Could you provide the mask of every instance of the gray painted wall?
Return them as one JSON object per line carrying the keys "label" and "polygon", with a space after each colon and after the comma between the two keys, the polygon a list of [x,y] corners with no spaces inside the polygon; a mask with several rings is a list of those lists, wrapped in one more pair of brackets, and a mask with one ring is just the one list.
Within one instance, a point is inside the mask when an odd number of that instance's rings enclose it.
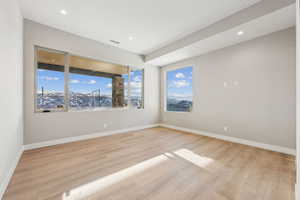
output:
{"label": "gray painted wall", "polygon": [[[112,130],[123,129],[157,123],[159,118],[159,69],[154,66],[145,66],[141,57],[135,54],[91,40],[87,39],[49,27],[25,19],[24,24],[24,96],[25,126],[24,143],[28,144],[46,141],[68,137],[71,137]],[[141,110],[133,109],[121,110],[119,109],[107,111],[68,112],[46,113],[34,113],[34,45],[65,51],[78,55],[111,62],[116,63],[141,67],[145,67],[145,109]],[[104,122],[109,126],[104,130]]]}
{"label": "gray painted wall", "polygon": [[22,53],[23,38],[22,33],[23,29],[22,22],[22,17],[17,4],[15,0],[6,1],[2,0],[0,2],[0,31],[1,35],[0,40],[0,58],[1,62],[0,85],[0,163],[0,199],[3,191],[1,189],[5,189],[4,181],[17,157],[17,156],[21,149],[23,142],[23,129],[22,83]]}
{"label": "gray painted wall", "polygon": [[[296,97],[296,41],[295,28],[291,28],[213,52],[204,55],[166,66],[161,69],[162,81],[161,79],[162,94],[164,94],[164,72],[169,69],[180,66],[194,65],[193,80],[193,101],[194,105],[192,113],[183,113],[165,112],[163,107],[164,95],[162,95],[161,104],[161,120],[163,123],[186,128],[206,131],[268,144],[281,146],[295,149],[296,143],[295,117],[296,113],[295,101]],[[224,126],[229,127],[229,131],[224,132]],[[227,82],[228,87],[224,88],[224,82]],[[238,86],[233,83],[238,81]]]}

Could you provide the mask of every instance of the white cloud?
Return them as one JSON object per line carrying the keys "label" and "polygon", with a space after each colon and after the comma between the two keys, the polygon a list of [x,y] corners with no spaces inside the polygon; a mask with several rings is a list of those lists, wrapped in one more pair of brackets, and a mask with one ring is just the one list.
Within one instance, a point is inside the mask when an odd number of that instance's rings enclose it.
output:
{"label": "white cloud", "polygon": [[131,84],[131,88],[138,89],[136,88],[141,88],[142,87],[142,83],[140,82],[131,82],[130,86]]}
{"label": "white cloud", "polygon": [[140,82],[142,79],[142,77],[140,76],[136,76],[132,79],[136,82]]}
{"label": "white cloud", "polygon": [[89,84],[95,84],[98,83],[94,80],[90,80],[86,83]]}
{"label": "white cloud", "polygon": [[142,89],[140,88],[133,88],[135,89],[131,89],[131,94],[137,96],[135,95],[140,95],[142,91]]}
{"label": "white cloud", "polygon": [[169,94],[169,96],[174,97],[182,98],[186,97],[190,97],[189,96],[185,94],[173,93],[171,94]]}
{"label": "white cloud", "polygon": [[55,81],[58,80],[60,79],[57,77],[43,76],[40,77],[41,80],[46,80],[48,81],[55,80]]}
{"label": "white cloud", "polygon": [[173,86],[177,88],[181,88],[186,87],[190,85],[190,83],[185,80],[181,80],[177,81],[173,81],[172,87]]}
{"label": "white cloud", "polygon": [[[45,94],[59,94],[59,92],[62,96],[64,93],[64,91],[56,90],[47,90],[45,88],[43,92]],[[42,90],[40,89],[36,92],[39,94],[41,94],[42,92]]]}
{"label": "white cloud", "polygon": [[110,83],[109,82],[106,86],[106,88],[112,88],[112,84]]}
{"label": "white cloud", "polygon": [[70,83],[75,84],[81,83],[82,84],[96,84],[97,83],[96,80],[82,81],[76,79],[72,79],[71,78]]}
{"label": "white cloud", "polygon": [[168,97],[177,98],[175,99],[180,99],[191,100],[192,99],[192,95],[190,94],[186,94],[172,93],[173,94],[169,94]]}
{"label": "white cloud", "polygon": [[184,97],[184,95],[183,94],[173,93],[168,96],[175,97]]}
{"label": "white cloud", "polygon": [[73,84],[80,83],[80,81],[75,79],[71,79],[70,82],[71,83]]}
{"label": "white cloud", "polygon": [[182,73],[178,73],[174,76],[177,78],[185,78],[185,75]]}

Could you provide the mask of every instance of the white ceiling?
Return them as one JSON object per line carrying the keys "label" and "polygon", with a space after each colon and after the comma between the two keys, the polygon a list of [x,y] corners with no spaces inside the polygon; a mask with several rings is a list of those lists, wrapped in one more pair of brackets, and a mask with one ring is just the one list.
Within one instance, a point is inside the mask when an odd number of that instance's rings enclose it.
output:
{"label": "white ceiling", "polygon": [[[113,45],[140,54],[148,54],[189,34],[203,28],[256,3],[260,2],[260,0],[187,0],[87,0],[19,0],[24,17],[31,20],[75,34],[95,40],[104,43],[112,45],[108,40],[116,40],[122,42],[118,45]],[[63,8],[68,14],[63,16],[60,12]],[[133,37],[132,41],[129,40],[129,36]]]}
{"label": "white ceiling", "polygon": [[[182,60],[193,57],[213,51],[219,49],[236,44],[249,40],[281,30],[294,26],[296,22],[296,7],[294,3],[293,5],[280,9],[271,13],[258,18],[254,19],[247,23],[240,25],[228,30],[217,34],[184,47],[165,54],[154,59],[148,62],[154,65],[162,66]],[[237,34],[241,30],[245,33],[239,37]]]}

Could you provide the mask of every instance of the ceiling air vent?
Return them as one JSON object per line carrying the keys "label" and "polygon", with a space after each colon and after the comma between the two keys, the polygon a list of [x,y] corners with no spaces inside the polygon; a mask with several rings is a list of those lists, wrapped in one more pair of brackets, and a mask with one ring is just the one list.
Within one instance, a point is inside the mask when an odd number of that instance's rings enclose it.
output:
{"label": "ceiling air vent", "polygon": [[116,44],[120,44],[120,42],[115,40],[110,40],[110,42]]}

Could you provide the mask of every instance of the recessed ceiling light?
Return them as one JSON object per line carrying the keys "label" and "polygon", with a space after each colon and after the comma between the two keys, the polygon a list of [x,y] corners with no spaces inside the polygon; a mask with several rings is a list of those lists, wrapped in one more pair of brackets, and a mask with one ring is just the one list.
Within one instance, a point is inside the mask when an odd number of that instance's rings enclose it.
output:
{"label": "recessed ceiling light", "polygon": [[241,36],[242,35],[245,33],[243,31],[239,31],[238,33],[237,31],[237,35]]}
{"label": "recessed ceiling light", "polygon": [[59,12],[63,15],[67,15],[67,11],[63,9],[64,10],[62,10]]}
{"label": "recessed ceiling light", "polygon": [[133,40],[133,37],[131,36],[129,36],[129,40]]}

